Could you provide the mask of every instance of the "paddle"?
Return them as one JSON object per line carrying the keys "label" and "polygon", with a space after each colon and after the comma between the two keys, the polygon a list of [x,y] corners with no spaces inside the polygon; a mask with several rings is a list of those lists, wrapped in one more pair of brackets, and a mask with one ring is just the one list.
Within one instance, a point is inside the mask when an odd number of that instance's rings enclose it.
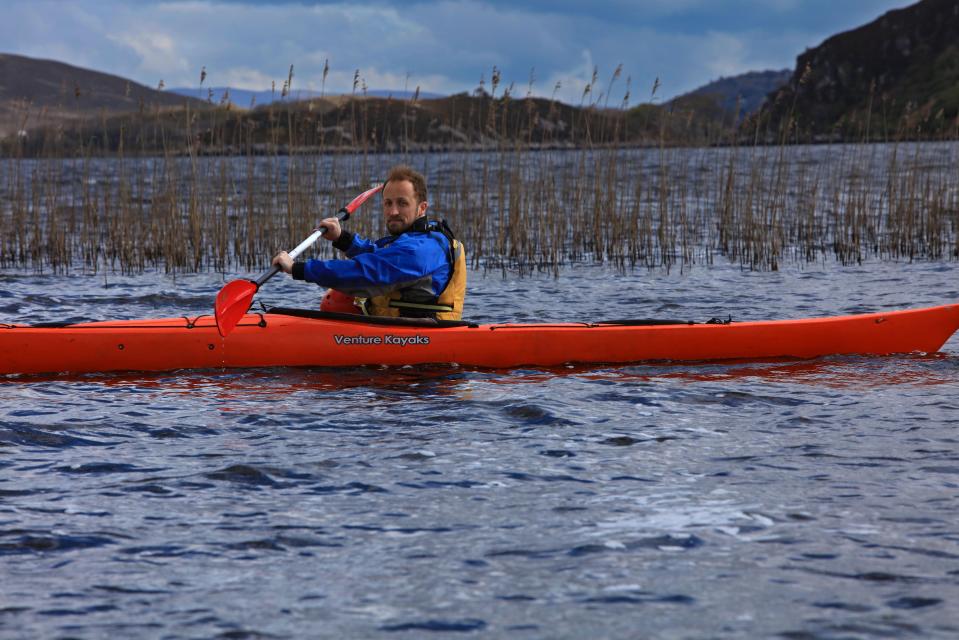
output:
{"label": "paddle", "polygon": [[[215,318],[218,331],[223,338],[229,335],[248,310],[256,293],[261,286],[282,269],[275,264],[271,269],[255,281],[243,279],[229,282],[218,293],[215,303]],[[357,208],[386,185],[381,184],[360,194],[338,212],[336,217],[341,221],[346,221]],[[327,229],[321,225],[310,236],[288,253],[294,259],[319,239]]]}

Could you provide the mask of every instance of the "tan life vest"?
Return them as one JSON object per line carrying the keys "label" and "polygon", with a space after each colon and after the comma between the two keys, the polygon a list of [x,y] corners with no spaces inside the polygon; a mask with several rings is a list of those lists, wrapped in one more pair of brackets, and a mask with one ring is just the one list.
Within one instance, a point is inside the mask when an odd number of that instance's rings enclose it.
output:
{"label": "tan life vest", "polygon": [[[439,320],[458,320],[462,318],[463,305],[465,300],[467,273],[465,250],[461,242],[454,238],[444,222],[429,231],[443,233],[450,243],[450,249],[447,253],[451,268],[451,274],[446,286],[438,296],[425,299],[420,291],[411,289],[404,289],[367,299],[359,305],[365,314],[372,316],[399,317],[404,315],[433,317]],[[414,312],[409,314],[403,314],[404,309]]]}

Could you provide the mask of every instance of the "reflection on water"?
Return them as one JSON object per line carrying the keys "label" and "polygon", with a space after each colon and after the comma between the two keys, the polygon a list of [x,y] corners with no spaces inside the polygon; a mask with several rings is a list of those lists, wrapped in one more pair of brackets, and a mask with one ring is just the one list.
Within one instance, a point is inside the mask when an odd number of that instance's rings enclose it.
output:
{"label": "reflection on water", "polygon": [[118,372],[83,374],[44,374],[0,376],[0,385],[48,382],[83,382],[118,388],[176,390],[187,392],[218,393],[223,399],[241,399],[252,396],[267,400],[271,395],[284,396],[294,391],[313,390],[331,391],[360,388],[432,393],[452,393],[472,380],[480,379],[502,385],[537,384],[559,377],[571,377],[594,381],[645,382],[667,379],[691,382],[762,381],[844,388],[947,384],[954,383],[959,366],[959,356],[941,352],[933,354],[904,354],[889,356],[829,356],[806,360],[788,359],[697,362],[653,362],[628,365],[568,365],[527,369],[500,370],[448,365],[333,367],[289,367],[236,370],[194,370],[178,372]]}
{"label": "reflection on water", "polygon": [[[934,385],[955,383],[959,365],[959,356],[945,353],[875,357],[835,356],[802,361],[788,360],[773,362],[745,362],[723,365],[703,365],[689,369],[676,368],[652,374],[653,378],[670,378],[695,382],[717,382],[741,380],[746,383],[751,380],[849,389],[906,385]],[[630,375],[639,375],[641,380],[651,377],[636,368],[628,368]]]}

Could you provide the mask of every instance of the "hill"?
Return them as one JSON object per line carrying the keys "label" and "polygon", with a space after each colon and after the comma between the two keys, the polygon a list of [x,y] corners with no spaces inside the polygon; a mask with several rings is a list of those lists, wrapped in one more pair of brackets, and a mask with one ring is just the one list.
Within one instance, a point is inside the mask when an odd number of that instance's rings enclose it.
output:
{"label": "hill", "polygon": [[767,95],[773,93],[788,83],[792,75],[792,71],[788,69],[776,71],[772,70],[749,72],[735,76],[724,77],[673,99],[671,103],[682,104],[696,97],[707,97],[712,99],[722,111],[729,113],[737,113],[741,116],[749,115],[759,110],[765,102]]}
{"label": "hill", "polygon": [[798,57],[796,67],[786,87],[770,96],[770,105],[765,114],[776,125],[795,124],[797,131],[846,139],[865,137],[882,140],[902,128],[921,135],[954,128],[959,108],[959,3],[954,0],[924,0],[906,8],[890,11],[869,24],[833,36]]}
{"label": "hill", "polygon": [[12,54],[0,54],[0,138],[21,129],[82,119],[98,113],[117,113],[137,111],[145,107],[181,107],[188,102],[200,108],[205,103],[162,91],[155,90],[121,77],[77,67],[58,61],[38,59]]}

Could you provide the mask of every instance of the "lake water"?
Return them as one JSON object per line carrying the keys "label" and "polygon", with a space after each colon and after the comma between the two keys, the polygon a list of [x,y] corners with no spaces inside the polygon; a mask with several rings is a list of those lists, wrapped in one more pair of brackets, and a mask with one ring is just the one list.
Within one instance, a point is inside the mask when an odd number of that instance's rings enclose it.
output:
{"label": "lake water", "polygon": [[[872,358],[836,357],[797,362],[718,364],[639,364],[630,366],[492,371],[451,368],[276,369],[0,379],[0,638],[585,638],[955,638],[959,632],[959,340],[953,337],[938,355]],[[635,317],[764,319],[875,311],[959,302],[959,263],[869,263],[859,267],[815,264],[759,274],[723,265],[679,275],[570,266],[557,277],[471,273],[467,318],[478,320],[576,320]],[[0,322],[176,316],[211,312],[221,275],[45,276],[10,270],[0,273]],[[267,303],[314,307],[320,292],[310,285],[276,277],[260,292]]]}

